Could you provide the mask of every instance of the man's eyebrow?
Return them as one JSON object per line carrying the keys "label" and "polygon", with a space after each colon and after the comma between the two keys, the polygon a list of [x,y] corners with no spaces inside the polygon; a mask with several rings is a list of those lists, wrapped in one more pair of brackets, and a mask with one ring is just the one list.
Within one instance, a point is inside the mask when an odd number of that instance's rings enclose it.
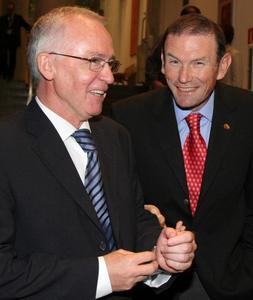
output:
{"label": "man's eyebrow", "polygon": [[[204,57],[195,58],[191,61],[201,61],[199,60],[203,61],[207,61],[208,60],[207,57],[203,56]],[[166,57],[170,57],[175,59],[179,61],[180,61],[180,59],[176,57],[176,56],[169,52],[167,54],[166,52]]]}
{"label": "man's eyebrow", "polygon": [[109,59],[109,60],[116,59],[115,55],[113,55],[110,57],[109,58],[105,55],[101,53],[95,52],[88,52],[87,55],[88,56],[91,58],[98,57],[96,58],[101,58],[106,60]]}
{"label": "man's eyebrow", "polygon": [[176,56],[169,52],[168,52],[164,55],[167,57],[171,57],[178,60],[180,59],[176,57]]}
{"label": "man's eyebrow", "polygon": [[208,63],[210,60],[206,57],[199,57],[201,58],[196,58],[191,61],[191,62],[195,63],[196,62],[203,62]]}

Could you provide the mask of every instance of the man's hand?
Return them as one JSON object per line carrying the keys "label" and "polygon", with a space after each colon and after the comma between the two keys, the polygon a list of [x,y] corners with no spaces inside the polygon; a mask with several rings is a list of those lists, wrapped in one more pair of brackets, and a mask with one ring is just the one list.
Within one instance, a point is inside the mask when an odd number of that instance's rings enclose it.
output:
{"label": "man's hand", "polygon": [[164,227],[165,225],[165,218],[161,213],[159,209],[154,205],[150,204],[146,204],[145,206],[144,204],[144,209],[148,211],[156,216],[159,222],[161,227]]}
{"label": "man's hand", "polygon": [[156,258],[154,253],[150,251],[135,253],[128,251],[120,249],[104,256],[108,271],[113,291],[119,291],[128,290],[133,287],[136,283],[144,280],[150,275],[158,269],[158,265],[156,261]]}
{"label": "man's hand", "polygon": [[194,258],[194,254],[197,248],[193,233],[185,230],[185,227],[181,221],[178,221],[176,227],[176,228],[165,227],[162,231],[159,237],[157,242],[156,253],[157,260],[160,267],[166,271],[172,273],[177,273],[182,272],[189,268],[192,264]]}

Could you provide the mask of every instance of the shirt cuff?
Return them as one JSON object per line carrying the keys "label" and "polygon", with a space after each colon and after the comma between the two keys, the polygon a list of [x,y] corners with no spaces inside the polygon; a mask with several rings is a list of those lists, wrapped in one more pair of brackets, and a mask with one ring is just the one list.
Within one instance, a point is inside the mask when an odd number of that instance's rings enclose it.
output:
{"label": "shirt cuff", "polygon": [[98,279],[96,293],[96,299],[97,299],[112,293],[112,288],[108,272],[107,267],[105,262],[104,257],[100,256],[102,257],[98,257],[99,269]]}
{"label": "shirt cuff", "polygon": [[147,278],[144,282],[144,284],[148,285],[150,287],[154,288],[158,288],[167,282],[168,282],[172,275],[161,270],[158,270]]}

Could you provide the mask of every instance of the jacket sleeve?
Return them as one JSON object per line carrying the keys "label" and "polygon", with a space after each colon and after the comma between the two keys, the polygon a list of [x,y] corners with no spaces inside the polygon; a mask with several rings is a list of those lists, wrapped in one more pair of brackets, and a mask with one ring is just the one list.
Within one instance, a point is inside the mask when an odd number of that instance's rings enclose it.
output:
{"label": "jacket sleeve", "polygon": [[98,262],[96,257],[85,258],[61,257],[50,253],[42,252],[34,252],[24,255],[18,255],[15,249],[15,233],[23,228],[16,228],[15,219],[17,215],[14,196],[15,192],[11,190],[11,186],[8,180],[8,176],[0,170],[0,299],[4,300],[11,299],[21,299],[25,298],[34,299],[81,299],[95,299],[98,271]]}

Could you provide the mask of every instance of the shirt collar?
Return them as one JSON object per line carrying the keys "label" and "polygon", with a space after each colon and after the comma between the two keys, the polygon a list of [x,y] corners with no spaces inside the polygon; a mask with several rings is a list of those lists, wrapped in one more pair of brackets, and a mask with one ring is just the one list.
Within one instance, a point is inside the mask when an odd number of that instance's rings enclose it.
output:
{"label": "shirt collar", "polygon": [[[37,103],[41,109],[45,114],[47,117],[51,122],[57,131],[63,141],[67,140],[77,129],[70,123],[47,107],[41,102],[37,96],[35,98]],[[90,128],[89,123],[90,122],[86,121],[81,124],[80,129],[84,129],[85,128],[89,130],[90,132]]]}
{"label": "shirt collar", "polygon": [[[199,111],[197,111],[197,112],[202,114],[210,123],[212,120],[214,105],[214,91],[213,91],[205,105],[201,107]],[[173,101],[175,112],[177,123],[178,124],[184,120],[192,111],[190,110],[184,110],[182,109],[177,106],[175,101],[173,98]]]}

